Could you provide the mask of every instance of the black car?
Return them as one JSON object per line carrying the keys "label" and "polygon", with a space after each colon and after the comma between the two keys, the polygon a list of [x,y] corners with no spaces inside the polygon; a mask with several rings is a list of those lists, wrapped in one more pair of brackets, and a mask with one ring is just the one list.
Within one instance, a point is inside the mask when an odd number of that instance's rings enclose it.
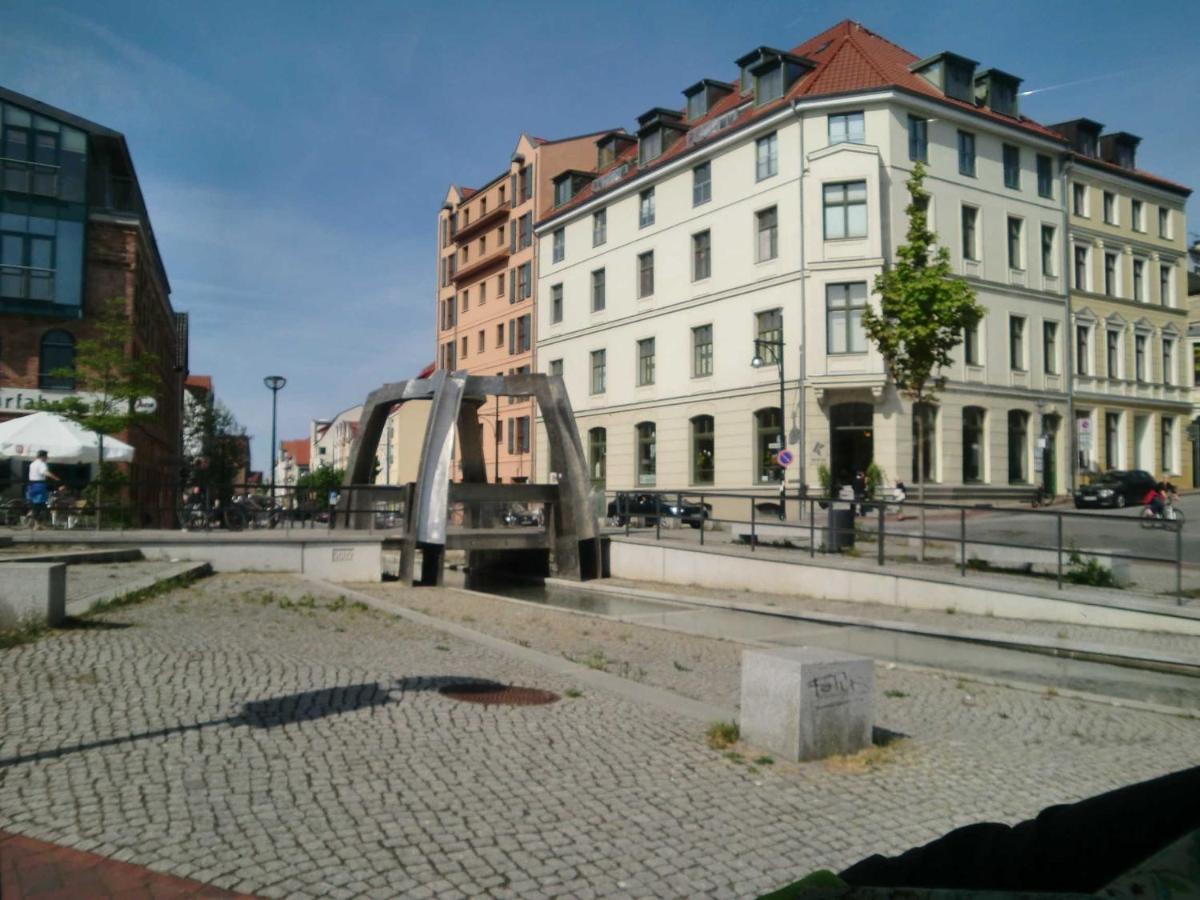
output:
{"label": "black car", "polygon": [[1076,508],[1099,507],[1123,508],[1129,505],[1139,505],[1145,496],[1156,484],[1154,477],[1144,470],[1111,470],[1094,479],[1091,483],[1075,490],[1074,499]]}
{"label": "black car", "polygon": [[623,526],[628,518],[640,518],[648,525],[653,525],[659,516],[666,518],[676,518],[693,528],[701,528],[704,521],[711,516],[712,504],[693,502],[685,498],[681,501],[676,495],[663,495],[625,492],[616,494],[613,500],[608,504],[607,513],[608,519],[617,526]]}

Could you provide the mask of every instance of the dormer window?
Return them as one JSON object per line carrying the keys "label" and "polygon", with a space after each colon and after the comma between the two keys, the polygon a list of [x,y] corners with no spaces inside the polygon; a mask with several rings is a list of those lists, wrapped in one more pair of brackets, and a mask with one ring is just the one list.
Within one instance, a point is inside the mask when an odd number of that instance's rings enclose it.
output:
{"label": "dormer window", "polygon": [[643,165],[651,161],[661,155],[662,151],[662,133],[661,129],[657,129],[639,138],[639,163]]}
{"label": "dormer window", "polygon": [[811,60],[768,47],[760,47],[735,61],[743,69],[742,85],[744,92],[747,88],[746,78],[747,72],[754,77],[755,104],[760,105],[781,98],[794,83],[806,72],[816,66]]}
{"label": "dormer window", "polygon": [[1087,119],[1078,119],[1051,126],[1050,127],[1068,140],[1073,150],[1081,155],[1093,158],[1099,157],[1099,146],[1100,134],[1103,129],[1103,124]]}
{"label": "dormer window", "polygon": [[597,140],[597,171],[602,171],[614,162],[630,145],[636,141],[634,137],[623,132],[612,132]]}
{"label": "dormer window", "polygon": [[944,93],[946,97],[974,104],[975,100],[975,70],[977,62],[950,52],[945,51],[913,64],[910,68],[914,73],[920,75]]}
{"label": "dormer window", "polygon": [[1019,86],[1022,79],[993,68],[985,71],[975,78],[975,102],[985,105],[993,111],[1000,114],[1014,117],[1018,115],[1017,99]]}
{"label": "dormer window", "polygon": [[1102,159],[1127,169],[1135,169],[1136,149],[1141,140],[1138,136],[1125,132],[1119,132],[1103,135],[1099,140],[1099,153]]}
{"label": "dormer window", "polygon": [[573,170],[567,170],[554,177],[553,182],[554,206],[558,207],[568,202],[584,187],[591,183],[593,176],[589,173]]}
{"label": "dormer window", "polygon": [[687,103],[686,112],[688,121],[693,122],[707,114],[720,99],[728,95],[732,89],[730,85],[708,79],[704,79],[683,91]]}

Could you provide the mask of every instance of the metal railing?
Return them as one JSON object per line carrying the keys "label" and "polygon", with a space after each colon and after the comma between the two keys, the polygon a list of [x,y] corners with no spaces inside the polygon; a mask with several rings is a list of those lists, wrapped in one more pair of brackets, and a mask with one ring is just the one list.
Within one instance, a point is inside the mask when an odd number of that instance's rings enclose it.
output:
{"label": "metal railing", "polygon": [[[653,532],[656,541],[666,540],[664,527],[690,526],[699,533],[695,540],[701,547],[711,542],[710,529],[728,529],[750,546],[751,553],[770,540],[807,550],[811,559],[819,553],[862,553],[857,544],[874,544],[874,556],[879,567],[899,560],[952,562],[964,578],[973,570],[1001,573],[1021,572],[1053,578],[1060,590],[1066,583],[1091,584],[1080,571],[1101,566],[1110,571],[1139,564],[1143,574],[1160,579],[1167,566],[1171,569],[1173,593],[1181,606],[1185,599],[1184,521],[1137,516],[1041,508],[866,498],[854,499],[793,492],[783,495],[789,517],[780,518],[780,495],[700,491],[605,491],[607,523],[627,534]],[[1199,570],[1189,591],[1194,595],[1200,580]],[[1103,525],[1103,537],[1096,537],[1096,525]],[[1157,544],[1149,553],[1146,544]]]}

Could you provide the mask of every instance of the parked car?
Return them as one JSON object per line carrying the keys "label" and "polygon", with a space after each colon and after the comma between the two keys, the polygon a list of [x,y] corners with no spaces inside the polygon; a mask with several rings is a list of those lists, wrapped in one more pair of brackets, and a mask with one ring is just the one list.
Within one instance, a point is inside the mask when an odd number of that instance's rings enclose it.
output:
{"label": "parked car", "polygon": [[1151,474],[1143,470],[1110,470],[1097,477],[1089,484],[1081,487],[1075,491],[1074,498],[1076,508],[1099,507],[1123,508],[1129,505],[1138,505],[1149,490],[1157,483]]}
{"label": "parked car", "polygon": [[701,528],[705,520],[711,516],[712,509],[711,504],[694,502],[684,498],[681,503],[675,495],[660,495],[645,493],[624,492],[616,494],[613,500],[608,504],[607,515],[609,521],[618,526],[626,525],[626,518],[640,518],[648,525],[654,525],[660,515],[664,518],[676,518],[693,528]]}

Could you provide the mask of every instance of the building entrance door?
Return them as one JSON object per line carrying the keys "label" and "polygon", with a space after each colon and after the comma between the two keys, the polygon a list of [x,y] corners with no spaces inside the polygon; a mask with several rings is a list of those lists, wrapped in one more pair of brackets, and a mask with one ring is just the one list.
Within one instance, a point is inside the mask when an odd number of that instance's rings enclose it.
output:
{"label": "building entrance door", "polygon": [[1060,423],[1060,417],[1055,414],[1045,414],[1042,420],[1042,435],[1045,441],[1043,453],[1043,484],[1048,495],[1052,497],[1057,494],[1057,440]]}
{"label": "building entrance door", "polygon": [[873,405],[869,403],[843,403],[830,406],[830,445],[831,473],[835,486],[850,484],[858,471],[865,471],[873,460]]}

